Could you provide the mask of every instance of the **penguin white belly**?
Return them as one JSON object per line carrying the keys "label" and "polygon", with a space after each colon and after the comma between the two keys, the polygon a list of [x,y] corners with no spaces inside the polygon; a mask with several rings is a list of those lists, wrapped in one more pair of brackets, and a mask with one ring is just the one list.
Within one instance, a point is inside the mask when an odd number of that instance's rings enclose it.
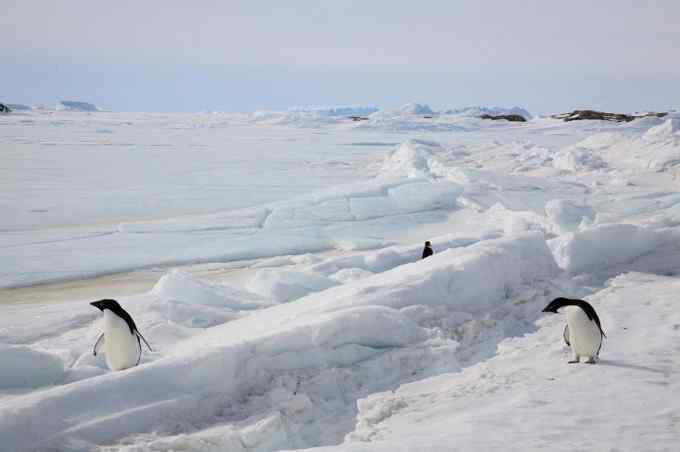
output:
{"label": "penguin white belly", "polygon": [[567,306],[565,309],[567,316],[567,322],[569,329],[569,339],[573,353],[578,356],[583,357],[596,357],[600,348],[602,337],[601,333],[597,325],[589,319],[585,312],[580,307],[574,306]]}
{"label": "penguin white belly", "polygon": [[104,351],[108,367],[112,370],[120,370],[135,366],[137,364],[141,351],[140,346],[135,334],[131,334],[130,329],[125,321],[109,310],[104,310],[104,334],[105,336]]}

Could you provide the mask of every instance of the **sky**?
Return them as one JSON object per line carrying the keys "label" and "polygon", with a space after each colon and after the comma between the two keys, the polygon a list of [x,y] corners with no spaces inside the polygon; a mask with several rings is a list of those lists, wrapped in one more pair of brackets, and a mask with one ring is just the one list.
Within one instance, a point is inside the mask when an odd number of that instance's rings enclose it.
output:
{"label": "sky", "polygon": [[637,0],[559,1],[547,0],[419,1],[347,0],[323,1],[192,1],[160,0],[100,2],[88,0],[0,0],[0,103],[53,104],[61,100],[84,100],[115,111],[250,111],[258,109],[281,109],[304,105],[374,105],[388,108],[408,102],[427,103],[438,109],[478,105],[523,106],[534,113],[544,114],[585,107],[622,111],[680,108],[680,62],[678,46],[680,39],[680,2],[674,0],[641,1]]}

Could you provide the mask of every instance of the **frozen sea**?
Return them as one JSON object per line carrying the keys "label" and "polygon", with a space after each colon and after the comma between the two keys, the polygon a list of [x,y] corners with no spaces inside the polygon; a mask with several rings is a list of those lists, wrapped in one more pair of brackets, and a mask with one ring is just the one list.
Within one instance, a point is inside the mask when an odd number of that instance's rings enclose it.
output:
{"label": "frozen sea", "polygon": [[[395,111],[379,111],[358,122],[322,111],[178,114],[40,111],[0,116],[0,432],[0,451],[217,451],[258,452],[315,448],[322,451],[581,450],[675,451],[680,440],[680,318],[676,300],[680,280],[680,115],[621,123],[533,118],[525,123],[480,120],[467,110],[439,113],[411,103]],[[101,314],[88,302],[116,297],[152,345],[136,367],[114,372],[92,348],[102,329]],[[597,365],[567,365],[571,352],[561,339],[565,316],[542,314],[541,308],[557,296],[587,299],[596,309],[607,334]],[[432,241],[435,256],[419,260],[424,240]]]}

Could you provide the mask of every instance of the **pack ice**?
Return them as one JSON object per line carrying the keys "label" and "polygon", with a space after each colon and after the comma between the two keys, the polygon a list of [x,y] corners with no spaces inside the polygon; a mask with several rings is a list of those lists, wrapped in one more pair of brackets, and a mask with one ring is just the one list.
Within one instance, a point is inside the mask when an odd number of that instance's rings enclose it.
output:
{"label": "pack ice", "polygon": [[[418,450],[674,450],[680,437],[679,315],[674,298],[680,283],[680,216],[675,167],[680,155],[677,114],[620,124],[535,118],[526,123],[486,122],[468,114],[435,111],[413,103],[395,111],[371,113],[368,120],[357,122],[315,109],[249,114],[146,115],[37,111],[0,119],[12,178],[1,182],[7,211],[17,214],[3,221],[0,282],[7,288],[128,271],[156,271],[159,277],[151,291],[117,297],[155,349],[137,367],[113,373],[91,349],[100,331],[100,314],[83,300],[55,302],[42,290],[43,302],[0,304],[0,449],[16,451],[219,451],[330,450],[345,451]],[[128,189],[111,180],[84,192],[62,173],[20,178],[15,171],[61,160],[92,164],[90,152],[121,151],[108,157],[111,168],[123,168],[133,161],[126,148],[152,163],[164,152],[170,166],[198,185],[179,187],[146,167],[119,173]],[[585,297],[596,309],[608,334],[596,366],[566,365],[569,352],[561,338],[564,316],[544,316],[540,309],[555,296]],[[291,153],[260,161],[262,196],[245,202],[239,189],[226,201],[210,191],[225,175],[214,166],[225,158],[221,139],[228,134],[240,144],[230,148],[229,160],[249,159],[262,145]],[[188,147],[157,147],[169,132]],[[31,190],[37,179],[54,184],[53,193]],[[423,241],[431,240],[435,255],[420,261]],[[205,268],[226,270],[220,278],[201,278]],[[142,200],[161,200],[166,189],[169,201],[138,209]],[[115,218],[100,206],[119,198]],[[47,212],[25,212],[24,204],[49,206]],[[252,177],[232,182],[257,190]],[[32,162],[23,145],[44,159]],[[76,196],[71,202],[60,202],[63,192]],[[206,195],[185,201],[184,193]],[[68,140],[86,140],[81,149]],[[328,187],[325,177],[341,183]]]}

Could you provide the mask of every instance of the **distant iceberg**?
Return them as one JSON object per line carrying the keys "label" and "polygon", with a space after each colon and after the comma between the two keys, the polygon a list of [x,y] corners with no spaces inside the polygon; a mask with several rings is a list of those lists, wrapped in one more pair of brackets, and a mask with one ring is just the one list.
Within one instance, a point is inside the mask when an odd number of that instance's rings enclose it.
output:
{"label": "distant iceberg", "polygon": [[422,115],[429,115],[434,114],[433,110],[431,109],[429,105],[425,104],[413,103],[407,103],[399,108],[399,112],[403,114]]}
{"label": "distant iceberg", "polygon": [[345,116],[343,117],[352,116],[366,116],[378,111],[378,108],[374,106],[324,106],[326,107],[308,106],[304,107],[298,106],[289,109],[289,112],[298,113],[313,113],[321,116],[338,117]]}
{"label": "distant iceberg", "polygon": [[97,112],[102,110],[92,103],[83,102],[79,101],[61,101],[59,106],[57,108],[60,110],[72,111],[87,112]]}
{"label": "distant iceberg", "polygon": [[28,111],[32,110],[32,107],[27,105],[21,104],[5,104],[6,107],[9,107],[10,111]]}

